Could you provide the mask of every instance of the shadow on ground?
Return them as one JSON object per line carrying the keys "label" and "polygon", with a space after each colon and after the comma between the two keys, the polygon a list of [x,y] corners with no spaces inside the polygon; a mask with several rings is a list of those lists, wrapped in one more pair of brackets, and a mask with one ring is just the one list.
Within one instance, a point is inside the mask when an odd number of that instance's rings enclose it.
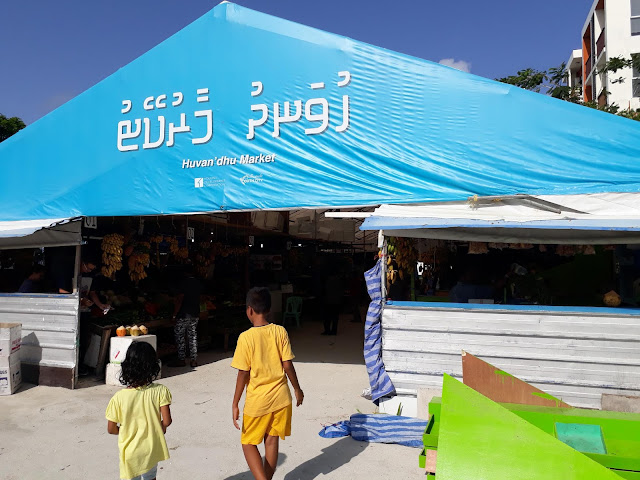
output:
{"label": "shadow on ground", "polygon": [[[324,448],[320,454],[295,467],[284,475],[284,480],[311,480],[335,471],[347,464],[364,450],[368,446],[368,442],[359,442],[354,440],[350,437],[345,437]],[[253,480],[251,472],[247,471],[225,478],[225,480]],[[279,471],[285,462],[286,458],[284,454],[280,454],[278,465]]]}
{"label": "shadow on ground", "polygon": [[170,367],[166,365],[176,358],[169,357],[166,362],[163,362],[162,371],[162,378],[169,378],[178,375],[190,374],[202,366],[218,362],[223,360],[228,362],[230,365],[233,351],[209,350],[199,352],[198,357],[198,367],[193,368],[189,366],[189,359],[186,360],[187,365],[183,367]]}
{"label": "shadow on ground", "polygon": [[[364,323],[353,323],[351,314],[341,314],[336,336],[322,336],[323,324],[311,315],[304,317],[301,327],[286,325],[288,330],[293,350],[296,356],[294,362],[313,363],[351,364],[364,365],[363,347],[364,341]],[[168,367],[169,363],[176,359],[175,355],[163,358],[162,378],[168,378],[180,375],[187,375],[192,373],[200,367],[221,361],[230,363],[234,353],[236,337],[233,337],[227,351],[217,348],[201,350],[198,356],[198,362],[199,366],[194,369],[188,365],[189,358],[185,367]],[[92,375],[79,378],[76,388],[81,389],[104,385],[104,377]]]}
{"label": "shadow on ground", "polygon": [[338,326],[338,332],[336,336],[325,336],[321,334],[324,329],[321,321],[304,321],[301,327],[287,327],[295,357],[294,362],[348,364],[364,365],[363,347],[364,343],[364,323],[352,323],[350,315],[342,314]]}
{"label": "shadow on ground", "polygon": [[[249,470],[245,472],[241,473],[233,475],[234,476],[227,477],[223,480],[253,480],[254,478]],[[287,457],[284,453],[280,453],[278,459],[278,470],[285,462]]]}
{"label": "shadow on ground", "polygon": [[[176,358],[174,357],[169,357],[163,360],[160,382],[163,378],[168,378],[179,375],[184,375],[194,373],[197,369],[209,364],[215,363],[221,361],[227,361],[230,365],[233,351],[211,350],[204,350],[198,356],[198,367],[193,368],[189,366],[189,359],[187,359],[187,365],[183,367],[169,367],[167,364]],[[104,377],[100,377],[95,375],[88,375],[90,376],[79,377],[78,381],[76,385],[76,389],[92,388],[93,387],[104,385],[105,381]]]}
{"label": "shadow on ground", "polygon": [[345,437],[322,449],[322,453],[296,467],[285,475],[284,480],[311,480],[335,471],[348,463],[368,446],[368,442],[359,442],[354,440],[350,437]]}

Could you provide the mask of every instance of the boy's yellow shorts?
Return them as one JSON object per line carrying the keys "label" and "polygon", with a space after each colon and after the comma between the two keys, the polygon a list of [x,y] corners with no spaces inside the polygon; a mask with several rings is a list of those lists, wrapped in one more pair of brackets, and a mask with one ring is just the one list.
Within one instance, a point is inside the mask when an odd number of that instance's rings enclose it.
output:
{"label": "boy's yellow shorts", "polygon": [[258,417],[243,416],[241,443],[245,445],[259,445],[263,442],[266,435],[277,436],[284,440],[286,436],[291,436],[292,405],[290,403],[288,406],[274,412]]}

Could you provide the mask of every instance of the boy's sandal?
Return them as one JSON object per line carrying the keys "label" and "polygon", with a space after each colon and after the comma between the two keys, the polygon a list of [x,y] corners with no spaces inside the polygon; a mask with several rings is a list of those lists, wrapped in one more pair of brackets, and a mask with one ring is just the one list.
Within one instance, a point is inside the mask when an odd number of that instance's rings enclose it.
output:
{"label": "boy's sandal", "polygon": [[193,368],[197,367],[198,365],[196,360],[191,360],[190,362],[190,366]]}

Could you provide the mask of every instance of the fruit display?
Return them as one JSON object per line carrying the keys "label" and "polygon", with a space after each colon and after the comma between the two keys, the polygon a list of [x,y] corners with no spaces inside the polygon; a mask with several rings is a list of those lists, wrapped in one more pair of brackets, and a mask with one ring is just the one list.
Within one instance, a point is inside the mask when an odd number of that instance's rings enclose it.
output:
{"label": "fruit display", "polygon": [[130,308],[124,307],[116,310],[109,314],[106,318],[110,324],[131,325],[138,323],[140,319],[140,316],[137,308]]}
{"label": "fruit display", "polygon": [[145,269],[150,265],[150,242],[139,242],[134,247],[133,254],[132,252],[127,261],[129,269],[129,275],[131,280],[136,283],[148,277]]}
{"label": "fruit display", "polygon": [[179,250],[180,250],[178,241],[176,237],[174,236],[166,236],[165,235],[164,240],[169,246],[169,250],[172,255],[177,256]]}
{"label": "fruit display", "polygon": [[415,247],[412,239],[394,237],[390,237],[388,241],[387,254],[387,280],[389,284],[394,283],[398,278],[403,279],[406,271],[413,269],[418,258],[418,253]]}
{"label": "fruit display", "polygon": [[202,278],[206,278],[210,266],[212,262],[211,260],[214,255],[211,251],[211,243],[202,242],[198,244],[198,245],[195,257],[196,273]]}
{"label": "fruit display", "polygon": [[413,239],[406,238],[390,237],[388,243],[388,247],[387,251],[388,255],[392,256],[398,266],[399,269],[404,270],[408,270],[413,268],[413,264],[417,259],[418,255],[413,243]]}
{"label": "fruit display", "polygon": [[149,243],[153,244],[157,244],[155,245],[162,243],[164,238],[162,235],[154,235],[149,238]]}
{"label": "fruit display", "polygon": [[612,290],[608,292],[603,296],[603,301],[607,306],[612,307],[617,307],[621,304],[622,300],[621,296],[616,292]]}
{"label": "fruit display", "polygon": [[150,302],[146,302],[144,306],[145,308],[146,313],[150,315],[151,316],[157,316],[158,314],[159,307],[157,304]]}
{"label": "fruit display", "polygon": [[112,278],[114,274],[122,268],[122,261],[124,238],[121,234],[109,234],[104,237],[101,244],[102,256],[102,267],[101,272],[105,277]]}
{"label": "fruit display", "polygon": [[485,254],[489,252],[488,246],[487,243],[481,242],[469,242],[468,252],[470,255],[473,254]]}
{"label": "fruit display", "polygon": [[129,335],[132,336],[137,336],[144,335],[148,334],[148,328],[143,325],[138,326],[136,325],[131,326],[127,325],[128,326],[121,326],[116,329],[117,336],[121,337]]}

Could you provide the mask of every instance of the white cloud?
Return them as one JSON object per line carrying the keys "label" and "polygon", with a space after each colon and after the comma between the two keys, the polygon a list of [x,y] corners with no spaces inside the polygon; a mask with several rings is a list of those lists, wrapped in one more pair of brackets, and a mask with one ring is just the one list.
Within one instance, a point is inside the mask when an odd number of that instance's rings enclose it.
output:
{"label": "white cloud", "polygon": [[452,58],[444,58],[439,61],[440,64],[447,66],[469,73],[471,70],[471,63],[463,60],[456,60]]}

